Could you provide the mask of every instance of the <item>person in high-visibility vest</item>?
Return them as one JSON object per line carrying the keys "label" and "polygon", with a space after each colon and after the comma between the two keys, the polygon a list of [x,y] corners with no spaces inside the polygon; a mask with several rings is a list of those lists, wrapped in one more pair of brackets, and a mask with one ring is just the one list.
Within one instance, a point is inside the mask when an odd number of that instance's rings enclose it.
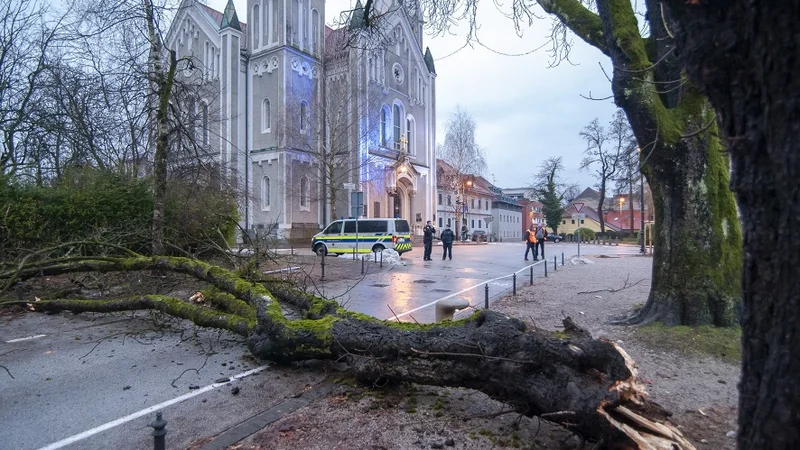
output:
{"label": "person in high-visibility vest", "polygon": [[528,252],[530,251],[536,262],[538,259],[536,252],[536,247],[537,241],[535,233],[535,229],[534,225],[531,225],[525,234],[526,248],[524,259],[528,262]]}

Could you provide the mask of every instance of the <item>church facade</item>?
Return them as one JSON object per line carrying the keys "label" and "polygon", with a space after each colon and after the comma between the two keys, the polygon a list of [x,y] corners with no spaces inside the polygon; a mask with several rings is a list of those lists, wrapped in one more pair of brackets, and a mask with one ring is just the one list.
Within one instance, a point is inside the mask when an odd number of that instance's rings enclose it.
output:
{"label": "church facade", "polygon": [[[345,216],[406,218],[414,228],[434,219],[436,186],[435,143],[435,69],[429,49],[425,49],[419,11],[410,10],[399,0],[376,1],[383,31],[377,40],[372,33],[359,33],[367,22],[359,3],[350,15],[349,23],[336,30],[324,25],[325,0],[247,0],[249,23],[240,22],[232,0],[221,13],[196,0],[184,0],[167,36],[167,47],[176,51],[176,56],[194,61],[190,69],[180,71],[179,77],[198,82],[198,98],[192,102],[202,123],[197,139],[243,194],[240,205],[241,225],[248,230],[270,230],[284,238],[308,237],[332,220]],[[364,208],[353,208],[359,198]]]}

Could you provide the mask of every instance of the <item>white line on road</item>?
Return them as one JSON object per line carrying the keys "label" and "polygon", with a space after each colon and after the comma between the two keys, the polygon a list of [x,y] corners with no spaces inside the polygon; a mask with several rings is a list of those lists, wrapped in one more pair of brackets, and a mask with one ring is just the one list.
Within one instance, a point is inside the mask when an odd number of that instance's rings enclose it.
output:
{"label": "white line on road", "polygon": [[[410,310],[400,314],[394,315],[384,320],[396,320],[400,318],[425,308],[435,305],[438,301],[450,298],[468,291],[488,283],[503,279],[511,277],[513,275],[505,275],[496,278],[484,281],[464,289],[460,291],[440,298],[434,301],[429,303]],[[537,262],[517,271],[519,272],[537,264],[541,264],[541,262]]]}
{"label": "white line on road", "polygon": [[47,336],[44,334],[38,334],[40,335],[35,335],[22,338],[14,339],[6,341],[6,343],[13,343],[25,341],[39,338]]}
{"label": "white line on road", "polygon": [[229,381],[211,384],[178,397],[125,416],[99,426],[43,447],[38,450],[53,450],[61,448],[92,436],[99,433],[143,416],[184,401],[227,384],[228,382],[238,380],[265,370],[268,366],[264,365],[236,375],[232,376]]}

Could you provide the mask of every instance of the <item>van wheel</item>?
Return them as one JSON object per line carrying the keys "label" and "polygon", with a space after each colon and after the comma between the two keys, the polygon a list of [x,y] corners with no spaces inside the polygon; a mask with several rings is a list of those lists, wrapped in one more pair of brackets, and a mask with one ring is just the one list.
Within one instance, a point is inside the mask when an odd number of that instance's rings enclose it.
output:
{"label": "van wheel", "polygon": [[376,253],[381,252],[386,248],[383,245],[377,244],[372,247],[372,252]]}
{"label": "van wheel", "polygon": [[315,246],[314,251],[318,256],[324,256],[328,254],[327,249],[325,245],[323,244],[317,244],[319,245]]}

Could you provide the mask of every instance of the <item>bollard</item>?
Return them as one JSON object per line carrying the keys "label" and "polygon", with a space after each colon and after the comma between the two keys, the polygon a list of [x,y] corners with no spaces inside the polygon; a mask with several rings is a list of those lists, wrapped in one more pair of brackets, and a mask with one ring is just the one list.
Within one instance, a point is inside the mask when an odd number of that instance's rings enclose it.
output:
{"label": "bollard", "polygon": [[530,269],[530,285],[533,285],[534,275],[533,266],[531,266]]}
{"label": "bollard", "polygon": [[548,275],[547,264],[547,260],[544,260],[544,274],[546,278]]}
{"label": "bollard", "polygon": [[557,256],[554,256],[554,271],[557,271]]}
{"label": "bollard", "polygon": [[563,251],[561,255],[562,257],[562,264],[560,265],[564,266],[565,264],[565,260],[564,253]]}
{"label": "bollard", "polygon": [[449,299],[443,299],[436,302],[435,307],[435,322],[440,322],[444,320],[452,320],[454,313],[458,310],[469,307],[469,301],[462,298],[451,298]]}
{"label": "bollard", "polygon": [[512,278],[512,295],[515,296],[517,295],[516,290],[516,273],[513,273]]}
{"label": "bollard", "polygon": [[324,251],[321,255],[321,279],[319,280],[324,281],[325,279],[325,254]]}
{"label": "bollard", "polygon": [[485,309],[489,310],[489,290],[488,283],[486,283],[485,286]]}
{"label": "bollard", "polygon": [[153,428],[152,436],[154,437],[154,450],[165,450],[165,436],[167,432],[165,428],[167,421],[163,420],[161,411],[156,413],[156,420],[150,423],[149,426]]}
{"label": "bollard", "polygon": [[290,253],[292,257],[294,254],[293,244],[290,244]]}
{"label": "bollard", "polygon": [[377,263],[377,252],[373,251],[374,259],[374,263]]}
{"label": "bollard", "polygon": [[365,271],[365,257],[362,256],[361,261],[362,261],[361,270],[361,274],[364,275]]}
{"label": "bollard", "polygon": [[381,250],[380,262],[380,266],[382,269],[383,265],[383,253]]}
{"label": "bollard", "polygon": [[23,290],[24,286],[22,281],[18,281],[16,284],[16,289],[17,297],[20,302],[23,300]]}

